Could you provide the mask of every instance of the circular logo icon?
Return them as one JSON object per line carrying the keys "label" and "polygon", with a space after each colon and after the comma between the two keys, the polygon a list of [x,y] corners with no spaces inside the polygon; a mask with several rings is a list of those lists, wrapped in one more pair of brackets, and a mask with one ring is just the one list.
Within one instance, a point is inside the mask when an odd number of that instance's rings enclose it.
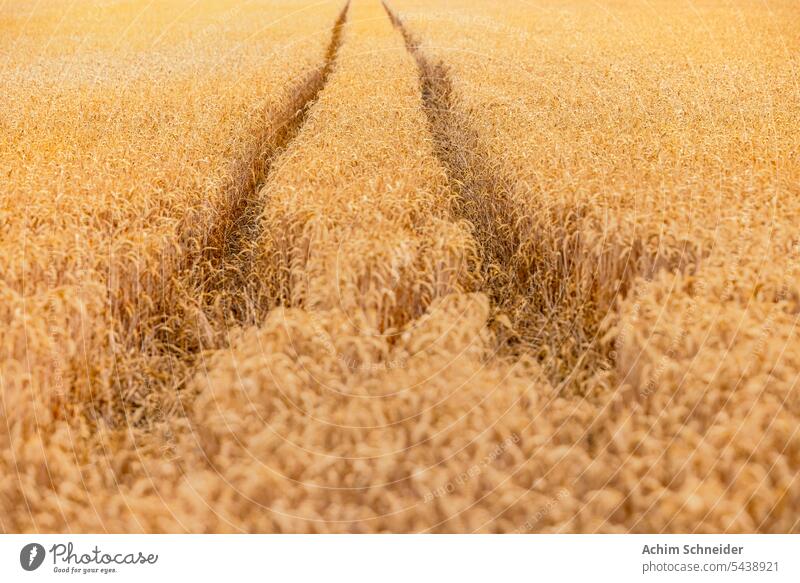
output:
{"label": "circular logo icon", "polygon": [[40,567],[45,558],[45,550],[43,546],[37,543],[30,543],[23,547],[20,553],[20,563],[23,569],[27,571],[33,571]]}

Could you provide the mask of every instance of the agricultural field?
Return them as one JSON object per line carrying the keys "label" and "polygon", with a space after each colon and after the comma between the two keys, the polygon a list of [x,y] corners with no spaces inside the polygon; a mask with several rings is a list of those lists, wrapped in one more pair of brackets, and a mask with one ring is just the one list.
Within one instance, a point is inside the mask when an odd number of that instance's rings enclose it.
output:
{"label": "agricultural field", "polygon": [[494,3],[477,0],[164,0],[61,0],[0,3],[0,496],[0,532],[456,532],[460,533],[797,532],[800,526],[800,139],[800,15],[796,0],[595,1],[575,0]]}

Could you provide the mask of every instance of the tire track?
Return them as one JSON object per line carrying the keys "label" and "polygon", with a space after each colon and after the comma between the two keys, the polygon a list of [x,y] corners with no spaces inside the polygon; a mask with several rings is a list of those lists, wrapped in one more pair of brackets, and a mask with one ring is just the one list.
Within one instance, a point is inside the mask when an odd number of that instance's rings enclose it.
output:
{"label": "tire track", "polygon": [[482,251],[484,284],[489,287],[485,290],[496,305],[506,305],[510,289],[521,284],[504,267],[510,266],[516,251],[520,247],[519,235],[507,219],[513,215],[513,204],[508,195],[509,188],[500,177],[474,171],[470,163],[478,148],[479,136],[466,127],[456,125],[452,115],[452,85],[447,68],[443,63],[430,61],[419,48],[419,44],[389,7],[383,4],[393,24],[402,34],[408,50],[416,61],[420,74],[421,89],[424,107],[434,142],[437,156],[447,172],[452,186],[457,192],[453,212],[458,219],[466,219],[472,224],[474,235]]}
{"label": "tire track", "polygon": [[[231,327],[256,323],[275,303],[269,288],[256,273],[257,244],[261,231],[259,217],[263,206],[258,192],[269,176],[274,161],[296,136],[334,68],[349,8],[347,1],[331,30],[331,38],[320,66],[303,77],[288,92],[290,97],[278,112],[270,116],[254,147],[239,163],[234,178],[227,187],[229,202],[212,231],[203,236],[202,252],[189,259],[181,270],[167,284],[155,317],[140,324],[133,334],[133,348],[123,359],[118,357],[114,391],[122,403],[111,403],[112,410],[104,412],[103,417],[129,420],[148,422],[149,412],[156,408],[160,416],[175,409],[177,396],[195,368],[196,357],[204,350],[222,347],[227,344],[229,331]],[[142,347],[154,347],[145,352]]]}
{"label": "tire track", "polygon": [[291,92],[293,97],[266,128],[260,142],[267,146],[262,149],[266,154],[253,159],[245,168],[245,188],[234,197],[231,210],[218,235],[221,245],[211,247],[205,258],[205,274],[202,270],[197,287],[206,300],[206,313],[215,312],[220,325],[257,323],[274,302],[268,295],[268,290],[254,272],[255,260],[255,247],[261,232],[259,220],[262,209],[262,201],[259,194],[271,171],[273,162],[290,144],[306,121],[309,112],[327,82],[336,60],[349,7],[349,1],[343,8],[332,29],[331,37],[322,66],[311,72],[297,83]]}
{"label": "tire track", "polygon": [[454,217],[469,222],[481,256],[481,290],[491,298],[496,322],[505,324],[495,326],[500,351],[513,353],[532,352],[544,363],[551,381],[562,386],[588,364],[594,369],[604,365],[606,357],[598,346],[596,321],[599,307],[590,302],[576,302],[571,288],[583,284],[589,291],[598,285],[596,276],[581,272],[581,226],[589,213],[587,208],[564,207],[541,209],[542,217],[532,217],[513,196],[519,187],[512,178],[494,168],[481,138],[459,115],[454,105],[453,86],[447,66],[428,57],[421,49],[418,41],[384,1],[384,7],[393,24],[402,34],[408,50],[418,65],[423,103],[438,157],[445,168],[456,195],[452,210]]}
{"label": "tire track", "polygon": [[[453,90],[449,72],[445,64],[431,60],[419,47],[419,43],[384,1],[384,7],[391,21],[403,36],[408,50],[418,65],[423,103],[434,142],[436,154],[446,171],[456,195],[452,211],[455,218],[469,221],[482,256],[482,290],[491,298],[494,308],[499,312],[513,311],[513,303],[531,290],[535,269],[524,270],[514,265],[516,256],[522,244],[519,227],[512,220],[518,213],[510,196],[512,181],[508,178],[476,167],[480,148],[480,137],[472,129],[457,122],[453,112]],[[521,339],[515,334],[505,338],[511,345]],[[514,318],[515,328],[524,323]]]}

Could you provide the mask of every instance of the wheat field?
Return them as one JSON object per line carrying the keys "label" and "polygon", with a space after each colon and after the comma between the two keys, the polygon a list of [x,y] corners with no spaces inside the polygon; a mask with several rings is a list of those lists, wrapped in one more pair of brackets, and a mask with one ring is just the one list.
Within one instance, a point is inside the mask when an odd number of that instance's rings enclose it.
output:
{"label": "wheat field", "polygon": [[164,0],[61,0],[0,3],[0,532],[293,533],[455,532],[459,533],[800,532],[800,129],[800,11],[795,0],[554,0],[497,4],[478,0]]}

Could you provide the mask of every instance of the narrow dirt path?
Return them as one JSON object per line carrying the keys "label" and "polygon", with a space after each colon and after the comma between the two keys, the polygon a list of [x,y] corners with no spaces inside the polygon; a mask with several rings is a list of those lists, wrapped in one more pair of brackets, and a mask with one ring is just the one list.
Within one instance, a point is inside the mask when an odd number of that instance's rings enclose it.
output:
{"label": "narrow dirt path", "polygon": [[429,58],[419,47],[419,43],[385,2],[384,7],[391,21],[403,36],[407,49],[418,65],[424,108],[436,148],[436,154],[446,171],[456,195],[452,211],[455,218],[469,221],[473,228],[473,234],[482,256],[482,287],[498,310],[508,308],[511,301],[530,284],[533,273],[517,273],[511,268],[514,256],[520,245],[518,232],[509,221],[514,215],[507,186],[498,182],[498,176],[490,176],[477,170],[472,164],[478,149],[479,138],[470,128],[458,123],[453,114],[452,95],[452,83],[446,66]]}
{"label": "narrow dirt path", "polygon": [[213,310],[215,306],[222,306],[223,323],[256,324],[275,303],[254,271],[255,250],[261,231],[259,220],[263,207],[259,194],[272,169],[273,162],[295,137],[307,119],[308,113],[326,84],[333,69],[342,40],[342,31],[348,15],[349,1],[342,10],[333,28],[322,66],[310,73],[298,83],[292,91],[294,98],[265,130],[264,140],[270,142],[268,156],[253,160],[248,188],[238,199],[226,224],[222,246],[212,250],[206,264],[207,270],[199,282],[199,288],[205,297],[207,307]]}
{"label": "narrow dirt path", "polygon": [[425,113],[436,148],[436,154],[447,173],[451,187],[455,192],[452,210],[454,219],[469,222],[481,257],[481,279],[479,290],[490,296],[495,321],[503,324],[496,326],[499,351],[517,354],[521,352],[534,353],[547,370],[550,381],[565,387],[576,370],[589,358],[593,369],[602,365],[596,345],[597,330],[587,324],[582,311],[592,306],[580,306],[575,315],[568,311],[570,282],[575,278],[581,212],[555,212],[563,219],[554,222],[561,228],[561,235],[551,243],[547,236],[537,236],[537,224],[514,194],[520,189],[512,177],[497,170],[486,152],[486,141],[470,126],[468,113],[458,111],[451,77],[446,64],[431,57],[422,50],[418,40],[384,1],[383,6],[393,24],[403,36],[407,49],[417,63]]}
{"label": "narrow dirt path", "polygon": [[435,144],[437,156],[447,172],[452,188],[456,191],[453,212],[455,218],[468,220],[472,224],[474,236],[481,252],[485,291],[496,306],[505,305],[514,289],[525,287],[526,281],[515,281],[515,275],[507,270],[519,245],[517,233],[507,220],[513,215],[507,193],[508,189],[496,182],[496,178],[475,171],[471,164],[479,137],[469,128],[457,123],[452,114],[452,84],[447,69],[443,63],[431,61],[419,48],[419,43],[385,3],[384,7],[391,21],[403,36],[407,49],[417,63],[425,112]]}
{"label": "narrow dirt path", "polygon": [[[123,360],[117,378],[119,402],[111,404],[111,411],[90,411],[90,416],[121,420],[126,424],[157,422],[176,408],[179,395],[197,367],[197,359],[203,350],[226,347],[232,327],[257,323],[276,303],[267,284],[258,275],[255,264],[261,228],[259,218],[263,205],[259,194],[271,171],[275,160],[289,145],[305,122],[309,111],[326,83],[334,66],[341,42],[341,34],[349,9],[349,1],[341,11],[331,30],[331,38],[320,66],[299,79],[287,93],[290,97],[282,109],[269,116],[255,148],[241,164],[234,182],[229,186],[230,204],[221,214],[216,227],[208,235],[204,252],[175,275],[158,309],[155,326],[151,320],[142,322],[135,336],[139,345],[156,347],[149,353],[139,355],[135,350]],[[142,341],[149,335],[154,335],[154,341]]]}

